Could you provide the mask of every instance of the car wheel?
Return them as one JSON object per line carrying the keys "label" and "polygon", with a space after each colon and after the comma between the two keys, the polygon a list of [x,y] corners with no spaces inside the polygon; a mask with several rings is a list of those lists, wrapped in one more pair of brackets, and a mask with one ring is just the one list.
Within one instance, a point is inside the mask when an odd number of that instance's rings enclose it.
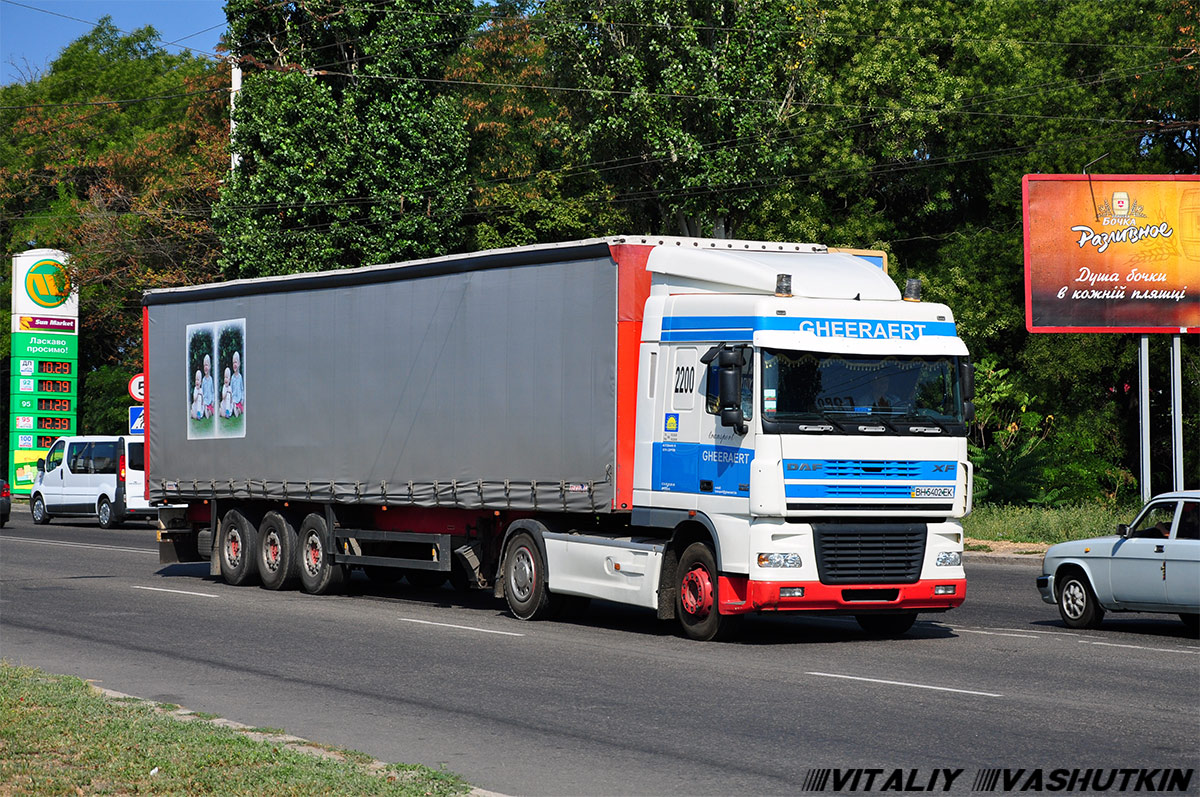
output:
{"label": "car wheel", "polygon": [[1186,628],[1194,635],[1200,630],[1200,614],[1192,613],[1180,613],[1180,618],[1183,622]]}
{"label": "car wheel", "polygon": [[1099,604],[1087,578],[1079,572],[1071,572],[1065,576],[1058,593],[1058,607],[1064,623],[1070,627],[1079,629],[1099,627],[1104,615],[1104,610]]}
{"label": "car wheel", "polygon": [[48,523],[51,517],[47,511],[43,498],[40,494],[36,494],[31,502],[31,512],[33,523],[37,525],[44,525]]}
{"label": "car wheel", "polygon": [[111,529],[119,525],[116,516],[113,506],[107,497],[101,496],[97,503],[97,517],[101,528],[107,530]]}

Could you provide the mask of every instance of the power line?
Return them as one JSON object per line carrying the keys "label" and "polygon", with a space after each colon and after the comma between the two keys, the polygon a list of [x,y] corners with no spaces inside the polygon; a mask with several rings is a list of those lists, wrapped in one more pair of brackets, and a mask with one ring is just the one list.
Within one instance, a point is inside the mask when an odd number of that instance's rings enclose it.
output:
{"label": "power line", "polygon": [[105,106],[134,104],[159,100],[175,99],[205,94],[210,94],[222,92],[228,93],[230,89],[226,86],[214,88],[173,94],[117,100],[103,100],[67,103],[47,103],[19,106],[0,106],[0,110],[30,110],[46,108],[61,108]]}
{"label": "power line", "polygon": [[[655,30],[670,32],[683,30],[711,33],[741,33],[755,35],[812,35],[815,28],[777,27],[742,27],[711,25],[694,25],[686,23],[628,22],[602,19],[598,17],[586,18],[553,15],[542,12],[521,16],[498,14],[481,15],[478,11],[464,12],[442,12],[401,9],[389,4],[382,3],[368,6],[343,5],[336,7],[339,11],[357,11],[378,12],[390,16],[458,18],[480,18],[485,22],[522,20],[532,25],[550,24]],[[1126,49],[1163,50],[1177,49],[1172,45],[1135,44],[1112,42],[1098,42],[989,38],[925,36],[898,36],[872,32],[827,32],[822,35],[830,37],[884,41],[926,42],[941,44],[981,44]],[[818,13],[809,16],[819,21],[825,15]],[[275,3],[277,7],[285,4]]]}

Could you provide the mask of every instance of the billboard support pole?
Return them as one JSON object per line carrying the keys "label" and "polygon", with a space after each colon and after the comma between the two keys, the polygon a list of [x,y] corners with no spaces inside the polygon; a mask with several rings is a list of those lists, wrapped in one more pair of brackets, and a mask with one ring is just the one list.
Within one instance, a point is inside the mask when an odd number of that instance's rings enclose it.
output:
{"label": "billboard support pole", "polygon": [[1139,341],[1139,391],[1138,395],[1139,415],[1140,451],[1139,485],[1143,504],[1147,503],[1151,497],[1150,473],[1149,394],[1149,335],[1141,334]]}
{"label": "billboard support pole", "polygon": [[1173,335],[1171,347],[1171,383],[1172,452],[1173,456],[1172,475],[1173,490],[1185,490],[1183,474],[1182,399],[1181,335]]}

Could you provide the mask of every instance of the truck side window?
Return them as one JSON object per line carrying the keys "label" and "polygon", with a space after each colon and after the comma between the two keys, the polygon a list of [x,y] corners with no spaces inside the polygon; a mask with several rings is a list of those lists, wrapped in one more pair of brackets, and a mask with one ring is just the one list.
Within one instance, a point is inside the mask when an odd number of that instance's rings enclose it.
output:
{"label": "truck side window", "polygon": [[[754,377],[753,357],[752,350],[748,346],[744,350],[745,363],[742,370],[742,408],[744,419],[749,420],[753,418]],[[706,381],[706,394],[705,409],[708,414],[717,415],[719,411],[718,392],[719,388],[718,375],[719,368],[715,359],[707,368]]]}

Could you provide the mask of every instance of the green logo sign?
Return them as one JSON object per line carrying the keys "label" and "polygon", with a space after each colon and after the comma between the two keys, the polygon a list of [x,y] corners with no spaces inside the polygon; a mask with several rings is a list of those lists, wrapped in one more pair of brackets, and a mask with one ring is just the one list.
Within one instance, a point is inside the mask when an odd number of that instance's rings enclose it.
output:
{"label": "green logo sign", "polygon": [[66,302],[70,296],[71,288],[70,280],[62,264],[52,259],[43,259],[34,264],[27,273],[25,281],[25,288],[28,296],[39,306],[45,308],[55,308]]}

